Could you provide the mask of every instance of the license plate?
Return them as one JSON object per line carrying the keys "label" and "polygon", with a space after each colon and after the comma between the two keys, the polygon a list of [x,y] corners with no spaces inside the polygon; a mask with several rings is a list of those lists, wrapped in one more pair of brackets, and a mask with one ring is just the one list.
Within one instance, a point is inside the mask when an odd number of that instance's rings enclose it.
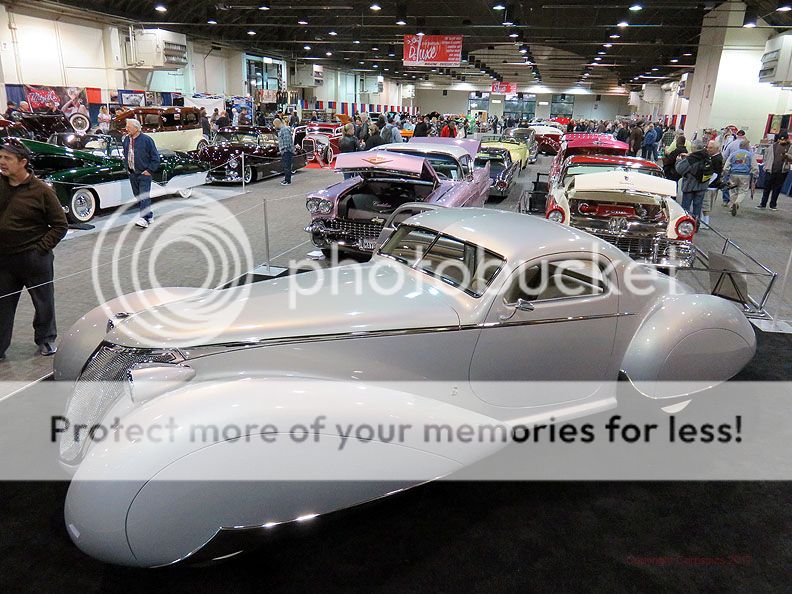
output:
{"label": "license plate", "polygon": [[364,250],[373,250],[375,247],[375,240],[367,238],[361,238],[358,242],[359,247]]}

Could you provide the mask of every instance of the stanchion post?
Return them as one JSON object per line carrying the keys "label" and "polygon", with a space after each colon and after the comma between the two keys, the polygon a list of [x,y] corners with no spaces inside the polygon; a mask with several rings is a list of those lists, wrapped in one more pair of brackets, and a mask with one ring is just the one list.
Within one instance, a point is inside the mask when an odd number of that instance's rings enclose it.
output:
{"label": "stanchion post", "polygon": [[242,178],[242,185],[243,193],[247,192],[246,191],[245,172],[245,154],[246,153],[242,152],[241,168]]}
{"label": "stanchion post", "polygon": [[776,310],[776,315],[772,317],[774,325],[780,321],[779,317],[781,314],[781,309],[783,304],[784,294],[786,290],[792,265],[792,250],[790,250],[790,254],[781,283],[778,302],[778,306]]}
{"label": "stanchion post", "polygon": [[265,243],[265,261],[268,272],[271,266],[270,257],[270,244],[268,222],[267,199],[263,198],[264,231]]}

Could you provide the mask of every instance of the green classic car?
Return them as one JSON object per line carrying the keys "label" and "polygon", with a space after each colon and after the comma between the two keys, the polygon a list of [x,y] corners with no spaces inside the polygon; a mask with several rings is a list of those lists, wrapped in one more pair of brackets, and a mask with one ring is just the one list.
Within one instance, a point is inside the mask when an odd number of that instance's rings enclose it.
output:
{"label": "green classic car", "polygon": [[[70,221],[76,223],[85,223],[94,217],[99,208],[110,208],[136,201],[127,174],[127,168],[123,158],[118,157],[119,148],[110,137],[96,135],[90,139],[83,135],[75,139],[84,150],[77,150],[64,146],[25,139],[21,140],[33,154],[32,165],[34,173],[54,189]],[[171,194],[189,197],[194,187],[205,184],[209,166],[182,153],[160,149],[161,166],[153,176],[151,196],[156,197]]]}
{"label": "green classic car", "polygon": [[481,149],[507,149],[511,156],[512,161],[519,164],[519,170],[524,169],[531,160],[531,156],[528,145],[519,139],[502,135],[500,136],[491,135],[489,136],[484,136],[481,141]]}

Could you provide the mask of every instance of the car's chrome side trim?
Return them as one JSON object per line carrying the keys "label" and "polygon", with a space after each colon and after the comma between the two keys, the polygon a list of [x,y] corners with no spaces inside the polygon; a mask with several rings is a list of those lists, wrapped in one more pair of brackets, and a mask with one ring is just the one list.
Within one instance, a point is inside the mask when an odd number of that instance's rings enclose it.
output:
{"label": "car's chrome side trim", "polygon": [[269,338],[252,341],[240,342],[218,343],[193,347],[187,347],[179,349],[187,361],[188,360],[232,350],[237,350],[295,343],[303,343],[381,337],[405,336],[431,333],[461,331],[492,329],[521,326],[528,326],[602,319],[615,318],[636,315],[630,312],[602,314],[516,321],[501,321],[453,326],[435,326],[396,330],[391,329],[383,330],[361,331]]}

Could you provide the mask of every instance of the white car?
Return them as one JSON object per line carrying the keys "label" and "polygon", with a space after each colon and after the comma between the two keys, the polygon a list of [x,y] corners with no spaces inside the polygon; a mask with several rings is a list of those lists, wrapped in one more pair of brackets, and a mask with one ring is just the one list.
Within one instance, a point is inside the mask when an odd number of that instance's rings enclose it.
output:
{"label": "white car", "polygon": [[[87,431],[62,431],[59,444],[62,465],[74,475],[66,500],[65,520],[70,537],[85,553],[107,562],[143,567],[226,558],[244,550],[274,527],[353,506],[455,472],[507,446],[502,441],[427,440],[419,429],[394,438],[368,432],[363,439],[353,428],[398,424],[418,428],[429,423],[453,427],[540,424],[595,414],[617,407],[616,379],[627,376],[637,388],[628,398],[656,409],[684,406],[694,394],[735,375],[755,356],[753,327],[735,304],[715,296],[698,294],[648,267],[638,265],[608,243],[573,229],[521,214],[477,208],[439,208],[405,220],[369,262],[314,271],[241,287],[212,290],[177,289],[141,291],[109,302],[87,313],[65,336],[55,357],[54,378],[75,386],[63,416],[74,428],[108,426],[100,441]],[[240,308],[232,320],[219,310],[201,327],[182,324],[219,297]],[[643,291],[627,291],[627,271],[637,266],[645,272]],[[290,282],[315,289],[291,299]],[[552,389],[530,389],[526,381],[555,382]],[[195,426],[223,428],[194,439]],[[175,427],[174,433],[149,435],[156,425]]]}
{"label": "white car", "polygon": [[550,220],[584,230],[610,242],[626,252],[635,260],[667,269],[692,266],[695,259],[695,249],[692,242],[696,229],[696,221],[676,202],[677,186],[675,182],[653,175],[631,171],[618,170],[573,176],[567,184],[555,186],[547,204],[546,217]]}

